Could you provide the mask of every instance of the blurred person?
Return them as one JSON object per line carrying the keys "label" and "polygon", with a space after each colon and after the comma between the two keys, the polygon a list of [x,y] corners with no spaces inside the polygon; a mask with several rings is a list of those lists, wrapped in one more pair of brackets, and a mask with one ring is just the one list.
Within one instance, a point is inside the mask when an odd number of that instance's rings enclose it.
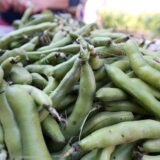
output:
{"label": "blurred person", "polygon": [[[44,9],[50,9],[57,13],[62,12],[68,12],[70,13],[79,20],[83,20],[84,16],[84,11],[85,5],[87,0],[0,0],[0,14],[2,18],[6,21],[5,24],[12,24],[12,22],[16,19],[20,19],[25,9],[31,5],[32,4],[34,4],[33,13],[39,12],[40,11]],[[0,25],[2,20],[1,18]]]}
{"label": "blurred person", "polygon": [[33,4],[34,8],[33,9],[33,13],[39,12],[40,11],[44,9],[51,9],[58,10],[62,11],[67,9],[69,4],[68,0],[0,0],[0,15],[8,24],[12,24],[12,22],[16,19],[20,19],[24,11],[29,5]]}

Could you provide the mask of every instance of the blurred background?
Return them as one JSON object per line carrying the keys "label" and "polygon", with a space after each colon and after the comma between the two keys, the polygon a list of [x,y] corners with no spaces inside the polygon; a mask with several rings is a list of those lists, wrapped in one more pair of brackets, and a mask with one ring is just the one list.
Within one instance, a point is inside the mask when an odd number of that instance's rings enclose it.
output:
{"label": "blurred background", "polygon": [[76,19],[81,20],[87,23],[97,22],[98,26],[101,28],[106,28],[111,27],[119,31],[124,32],[128,32],[132,33],[138,37],[142,37],[146,35],[152,37],[160,37],[160,9],[159,11],[160,1],[158,0],[100,0],[40,0],[0,0],[0,36],[13,29],[12,24],[13,21],[20,18],[26,8],[32,4],[34,5],[33,13],[36,13],[40,11],[45,9],[49,9],[56,13],[71,13]]}

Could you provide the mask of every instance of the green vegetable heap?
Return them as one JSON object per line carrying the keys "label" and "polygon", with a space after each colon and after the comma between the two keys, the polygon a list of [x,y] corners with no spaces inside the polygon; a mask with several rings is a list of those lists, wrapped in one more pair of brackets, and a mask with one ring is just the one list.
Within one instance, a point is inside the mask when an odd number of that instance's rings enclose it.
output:
{"label": "green vegetable heap", "polygon": [[94,24],[86,25],[71,18],[70,15],[54,15],[48,11],[43,12],[32,16],[30,7],[24,14],[21,20],[15,21],[16,30],[0,38],[0,127],[0,160],[21,160],[160,160],[160,65],[159,61],[160,55],[160,51],[154,52],[149,50],[129,35],[122,33],[116,33],[109,29],[100,29]]}

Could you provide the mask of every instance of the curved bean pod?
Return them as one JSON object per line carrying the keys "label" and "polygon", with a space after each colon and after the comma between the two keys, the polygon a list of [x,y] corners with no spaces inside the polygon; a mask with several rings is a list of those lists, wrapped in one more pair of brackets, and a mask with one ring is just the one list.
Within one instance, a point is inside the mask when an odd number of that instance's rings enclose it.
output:
{"label": "curved bean pod", "polygon": [[26,60],[27,59],[27,55],[24,49],[18,48],[19,49],[10,50],[6,51],[3,55],[0,56],[0,63],[1,63],[5,60],[10,57],[13,57],[20,56],[21,60]]}
{"label": "curved bean pod", "polygon": [[[19,86],[11,86],[7,88],[6,93],[7,98],[10,105],[12,109],[14,114],[20,130],[22,141],[22,151],[23,155],[21,155],[25,158],[44,160],[51,160],[51,157],[48,151],[43,137],[38,114],[35,104],[32,98],[28,93],[28,92],[23,89],[18,87]],[[17,96],[18,97],[20,98],[17,99]]]}
{"label": "curved bean pod", "polygon": [[[72,113],[71,114],[68,119],[68,122],[66,127],[64,131],[65,137],[68,138],[71,136],[77,135],[85,117],[92,107],[93,99],[93,97],[95,93],[96,86],[95,82],[95,78],[91,67],[88,63],[88,61],[87,61],[83,64],[82,65],[81,69],[80,84],[80,89],[77,101],[76,100],[75,106]],[[79,117],[78,119],[76,118]],[[87,87],[87,91],[86,89]]]}
{"label": "curved bean pod", "polygon": [[15,65],[17,64],[13,65],[13,66],[10,73],[10,77],[13,82],[13,83],[18,84],[30,84],[32,81],[32,77],[30,73],[23,67],[19,65]]}
{"label": "curved bean pod", "polygon": [[[155,116],[160,117],[160,104],[158,100],[151,94],[153,93],[148,92],[148,90],[140,84],[130,78],[122,71],[116,67],[109,65],[111,66],[106,66],[106,71],[107,69],[108,74],[114,83],[118,86],[123,89],[127,92],[133,96],[142,104],[144,108],[153,113]],[[140,90],[142,91],[139,91],[139,88],[144,88]]]}
{"label": "curved bean pod", "polygon": [[98,160],[110,160],[112,152],[114,151],[115,146],[111,146],[113,147],[109,147],[102,149],[102,150],[100,154],[99,156],[98,154],[98,158],[97,156]]}
{"label": "curved bean pod", "polygon": [[18,88],[18,87],[22,88],[28,92],[28,94],[30,94],[36,103],[37,104],[41,106],[45,106],[44,105],[48,106],[52,106],[52,102],[49,96],[45,93],[39,89],[33,86],[29,85],[12,85],[14,86]]}
{"label": "curved bean pod", "polygon": [[23,89],[29,93],[27,94],[30,94],[35,102],[40,108],[39,107],[40,113],[40,120],[42,121],[47,117],[49,113],[48,110],[53,113],[51,113],[51,114],[60,120],[59,117],[59,116],[55,109],[53,108],[51,99],[50,98],[48,95],[39,89],[29,85],[15,85],[13,86],[18,87],[22,89]]}
{"label": "curved bean pod", "polygon": [[48,76],[52,76],[54,72],[54,67],[51,65],[45,65],[33,64],[29,64],[31,65],[27,65],[25,68],[31,73],[37,73],[42,74]]}
{"label": "curved bean pod", "polygon": [[33,27],[34,26],[31,26],[25,27],[15,31],[13,31],[9,33],[0,39],[0,48],[6,48],[9,43],[15,40],[15,38],[16,38],[23,35],[30,35],[34,33],[35,32],[37,32],[45,29],[52,28],[56,27],[57,25],[58,24],[47,22],[46,23],[40,24],[37,25]]}
{"label": "curved bean pod", "polygon": [[46,87],[45,86],[47,85],[47,80],[39,74],[37,73],[31,73],[32,79],[32,85],[37,87],[38,88],[42,89]]}
{"label": "curved bean pod", "polygon": [[0,147],[2,147],[3,149],[4,139],[4,131],[1,124],[0,125],[0,142],[1,146]]}
{"label": "curved bean pod", "polygon": [[14,64],[18,63],[20,61],[20,57],[18,56],[14,57],[10,57],[3,61],[1,64],[2,69],[5,71],[4,74],[5,79],[7,76],[8,78],[9,73],[10,73],[12,68]]}
{"label": "curved bean pod", "polygon": [[[9,104],[8,103],[5,93],[6,92],[4,92],[0,94],[0,111],[1,109],[0,116],[0,120],[2,124],[4,135],[4,141],[6,145],[7,149],[8,150],[10,159],[12,159],[19,160],[22,154],[22,150],[21,137],[17,122],[16,122],[14,113],[13,112]],[[4,81],[2,85],[0,88],[1,90],[5,90],[6,88],[5,83],[4,85]],[[0,134],[0,144],[3,144],[3,141],[1,131]]]}
{"label": "curved bean pod", "polygon": [[[70,35],[69,35],[65,37],[61,40],[56,43],[54,43],[48,46],[43,47],[37,50],[42,51],[43,51],[54,48],[64,46],[71,43],[75,38],[70,34]],[[94,23],[90,24],[85,25],[73,33],[73,34],[75,33],[76,35],[80,35],[84,36],[82,35],[88,35],[86,34],[90,33],[91,29],[92,31],[94,27],[95,29],[96,24]]]}
{"label": "curved bean pod", "polygon": [[127,144],[123,144],[119,146],[117,146],[113,153],[112,152],[111,159],[109,160],[132,160],[133,159],[132,155],[134,147],[135,147],[135,143],[131,143]]}
{"label": "curved bean pod", "polygon": [[113,146],[132,142],[143,139],[158,138],[160,137],[160,122],[153,120],[138,120],[140,121],[123,122],[116,124],[112,126],[103,128],[98,130],[94,132],[90,135],[83,139],[77,144],[74,144],[73,147],[78,147],[78,146],[83,150],[89,150],[93,149],[98,148]]}
{"label": "curved bean pod", "polygon": [[26,68],[29,72],[33,72],[43,74],[47,76],[52,76],[53,74],[55,78],[59,80],[60,79],[62,79],[67,72],[71,69],[75,61],[78,57],[78,55],[76,55],[74,56],[65,62],[59,64],[53,67],[54,66],[48,65],[39,65],[33,64],[35,65],[30,65],[26,66]]}
{"label": "curved bean pod", "polygon": [[143,80],[153,86],[158,89],[160,89],[160,72],[156,69],[150,66],[145,60],[141,54],[136,43],[132,40],[128,40],[125,45],[124,48],[126,53],[128,57],[132,68],[136,75]]}
{"label": "curved bean pod", "polygon": [[42,128],[44,131],[54,142],[63,143],[65,142],[65,139],[63,135],[57,122],[49,115],[49,117],[48,115],[46,119],[44,119],[44,121],[42,123]]}
{"label": "curved bean pod", "polygon": [[35,37],[33,38],[28,42],[21,46],[20,48],[25,50],[26,51],[33,51],[38,43],[38,37]]}
{"label": "curved bean pod", "polygon": [[55,90],[58,85],[58,82],[51,76],[49,77],[48,78],[48,83],[43,90],[46,94],[50,95],[50,93],[54,90]]}
{"label": "curved bean pod", "polygon": [[140,79],[136,78],[132,78],[132,82],[133,81],[138,84],[142,86],[144,89],[153,94],[153,96],[157,98],[158,99],[160,99],[160,92],[156,89],[146,83]]}
{"label": "curved bean pod", "polygon": [[146,114],[150,114],[140,106],[138,105],[140,104],[138,104],[133,101],[118,101],[116,102],[111,102],[107,103],[109,102],[105,103],[104,101],[105,106],[105,110],[110,112],[125,111],[132,112],[138,114],[142,114],[142,115]]}
{"label": "curved bean pod", "polygon": [[[112,63],[111,65],[115,66],[119,68],[124,71],[128,70],[130,66],[129,62],[127,58],[123,58],[119,60]],[[105,67],[100,68],[98,71],[95,72],[95,77],[96,81],[100,81],[104,79],[107,79],[109,77],[106,77],[106,74]]]}
{"label": "curved bean pod", "polygon": [[120,112],[102,112],[97,114],[89,120],[86,123],[82,132],[82,136],[87,135],[101,128],[112,125],[118,123],[125,121],[130,121],[134,119],[134,114],[133,116],[132,112],[127,112],[124,111]]}
{"label": "curved bean pod", "polygon": [[106,46],[96,47],[94,51],[96,52],[94,53],[96,53],[102,58],[111,57],[117,55],[125,55],[125,53],[123,49],[124,44],[119,43],[121,44],[115,44],[113,43],[108,46]]}
{"label": "curved bean pod", "polygon": [[66,57],[64,53],[60,53],[54,52],[52,53],[51,53],[38,61],[35,62],[35,64],[50,64],[54,65],[58,63],[60,61],[65,60]]}
{"label": "curved bean pod", "polygon": [[111,44],[111,38],[107,37],[95,37],[91,39],[91,45],[92,43],[95,47],[102,46],[107,46]]}
{"label": "curved bean pod", "polygon": [[118,88],[113,88],[106,87],[99,89],[96,93],[96,98],[97,98],[103,101],[115,101],[124,100],[128,99],[128,95],[122,90]]}
{"label": "curved bean pod", "polygon": [[141,149],[145,152],[149,153],[153,153],[160,152],[160,139],[156,139],[154,140],[149,140],[144,142]]}
{"label": "curved bean pod", "polygon": [[160,156],[159,155],[155,156],[143,155],[143,157],[139,160],[159,160],[160,158]]}
{"label": "curved bean pod", "polygon": [[81,158],[81,160],[97,160],[98,156],[99,150],[95,149],[96,150],[91,151]]}
{"label": "curved bean pod", "polygon": [[66,36],[66,32],[65,32],[61,30],[58,30],[60,31],[56,32],[50,44],[50,45],[59,41],[65,37]]}
{"label": "curved bean pod", "polygon": [[50,96],[52,100],[52,102],[56,109],[59,109],[59,105],[61,101],[67,94],[71,90],[75,83],[76,82],[77,82],[80,76],[80,64],[81,60],[79,59],[77,59],[74,64],[72,68],[65,76],[57,87],[50,95]]}
{"label": "curved bean pod", "polygon": [[73,55],[78,53],[80,49],[80,46],[77,44],[70,44],[72,45],[63,46],[65,47],[53,48],[48,50],[40,51],[27,52],[28,57],[30,60],[31,61],[39,60],[39,62],[41,58],[45,58],[45,56],[49,56],[49,54],[52,54],[54,52],[62,52],[62,53],[70,55],[71,54]]}

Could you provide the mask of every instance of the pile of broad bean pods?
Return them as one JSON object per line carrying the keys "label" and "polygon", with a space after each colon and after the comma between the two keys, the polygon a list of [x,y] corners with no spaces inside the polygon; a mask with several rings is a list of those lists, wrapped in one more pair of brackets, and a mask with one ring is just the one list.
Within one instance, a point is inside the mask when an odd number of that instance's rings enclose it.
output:
{"label": "pile of broad bean pods", "polygon": [[114,32],[110,29],[98,29],[95,24],[86,25],[73,19],[68,15],[54,15],[48,11],[43,12],[32,16],[30,7],[26,11],[21,19],[14,22],[16,30],[0,38],[0,120],[1,124],[0,131],[0,159],[19,160],[127,160],[160,160],[160,55],[159,51],[155,52],[148,50],[145,45],[134,39],[127,34]]}

